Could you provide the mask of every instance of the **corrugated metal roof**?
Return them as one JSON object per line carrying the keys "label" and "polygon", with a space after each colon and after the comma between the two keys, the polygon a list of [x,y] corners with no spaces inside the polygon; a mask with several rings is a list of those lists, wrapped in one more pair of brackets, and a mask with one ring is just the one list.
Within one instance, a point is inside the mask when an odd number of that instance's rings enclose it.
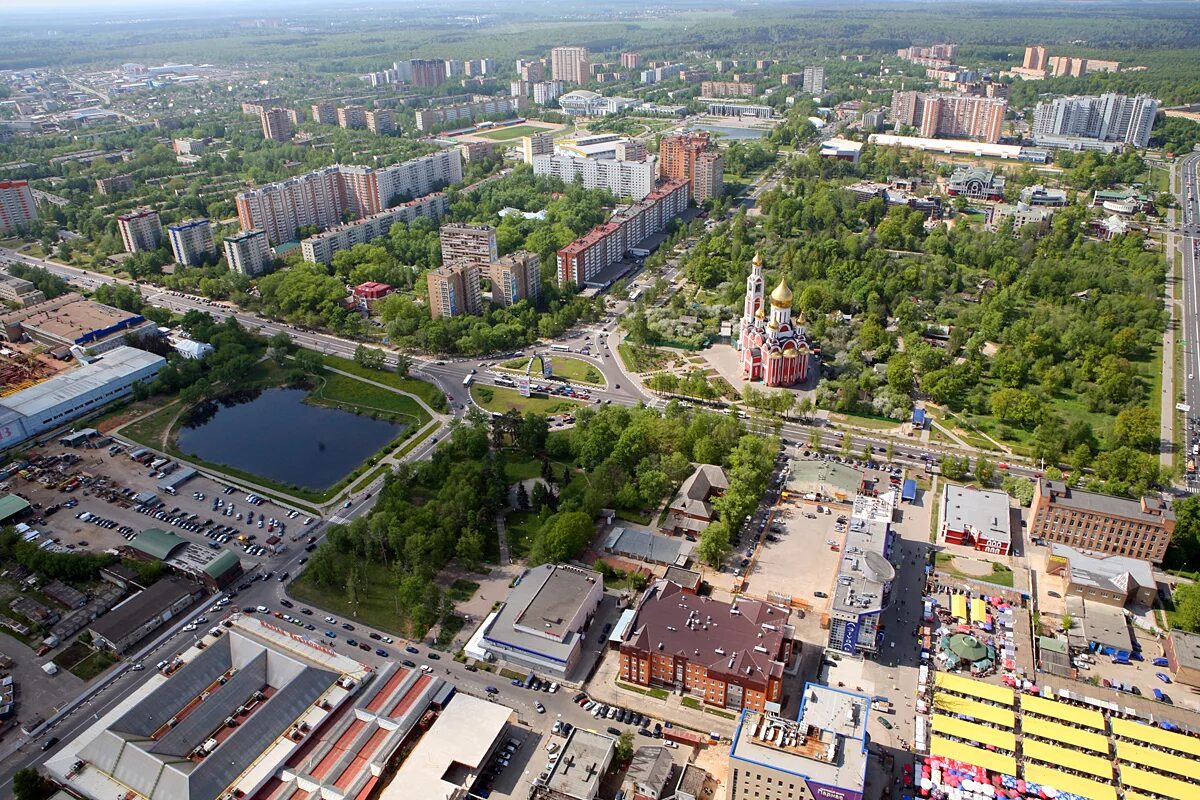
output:
{"label": "corrugated metal roof", "polygon": [[10,494],[0,498],[0,520],[5,520],[28,509],[30,505],[27,501],[13,494]]}
{"label": "corrugated metal roof", "polygon": [[141,370],[166,363],[165,359],[158,355],[127,346],[121,346],[110,351],[94,362],[46,380],[41,383],[0,400],[0,409],[7,409],[24,416],[35,416],[47,409],[103,388],[116,378],[134,374]]}
{"label": "corrugated metal roof", "polygon": [[188,543],[185,539],[171,532],[156,528],[149,528],[133,538],[130,542],[131,547],[148,556],[164,561],[176,547]]}

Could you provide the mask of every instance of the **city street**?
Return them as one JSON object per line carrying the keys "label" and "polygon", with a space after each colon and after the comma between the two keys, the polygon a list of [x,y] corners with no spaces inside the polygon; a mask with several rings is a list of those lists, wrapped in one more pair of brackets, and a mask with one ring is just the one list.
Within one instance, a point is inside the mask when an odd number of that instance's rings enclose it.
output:
{"label": "city street", "polygon": [[[1181,333],[1186,377],[1177,375],[1174,382],[1183,384],[1184,404],[1189,407],[1188,416],[1189,422],[1200,414],[1197,405],[1200,399],[1196,374],[1200,369],[1200,273],[1196,272],[1200,264],[1200,167],[1200,154],[1189,154],[1181,159],[1177,169],[1181,184],[1178,199],[1182,210],[1179,228],[1181,237],[1180,246],[1182,258],[1183,292]],[[1188,488],[1196,487],[1196,472],[1188,474]],[[1193,438],[1189,435],[1184,440],[1190,456]],[[1188,424],[1187,429],[1190,434],[1195,426]],[[1168,251],[1168,259],[1173,259],[1173,253]],[[1173,263],[1167,266],[1173,270]]]}

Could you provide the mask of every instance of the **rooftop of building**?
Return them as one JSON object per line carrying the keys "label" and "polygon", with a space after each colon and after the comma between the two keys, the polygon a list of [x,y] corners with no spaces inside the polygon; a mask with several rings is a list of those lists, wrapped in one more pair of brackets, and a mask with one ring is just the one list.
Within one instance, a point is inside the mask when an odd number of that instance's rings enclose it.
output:
{"label": "rooftop of building", "polygon": [[672,772],[674,765],[671,749],[661,746],[643,746],[637,748],[633,755],[625,777],[625,783],[635,786],[645,786],[653,788],[657,794],[664,788]]}
{"label": "rooftop of building", "polygon": [[510,722],[516,720],[516,713],[506,706],[458,692],[405,759],[388,785],[379,796],[381,800],[406,800],[412,798],[435,800],[450,800],[464,795],[459,794],[482,768],[495,743]]}
{"label": "rooftop of building", "polygon": [[209,225],[210,221],[204,218],[195,218],[175,223],[167,226],[169,231],[182,231],[197,227],[201,227]]}
{"label": "rooftop of building", "polygon": [[1068,612],[1082,612],[1075,615],[1080,621],[1087,641],[1118,650],[1131,651],[1133,642],[1128,620],[1122,608],[1098,602],[1090,602],[1071,596],[1067,601]]}
{"label": "rooftop of building", "polygon": [[522,606],[513,623],[536,629],[556,638],[562,638],[568,633],[567,626],[575,616],[594,586],[603,584],[603,576],[593,570],[561,565],[545,564],[526,572],[519,586],[510,591],[508,603],[515,605],[519,596],[523,599]]}
{"label": "rooftop of building", "polygon": [[6,520],[29,509],[31,504],[22,498],[12,494],[7,494],[0,498],[0,521]]}
{"label": "rooftop of building", "polygon": [[1169,501],[1153,497],[1144,497],[1139,500],[1092,492],[1069,486],[1064,481],[1041,478],[1038,482],[1039,493],[1043,495],[1050,495],[1052,504],[1089,511],[1100,514],[1137,519],[1147,522],[1154,522],[1160,519],[1174,521],[1175,514]]}
{"label": "rooftop of building", "polygon": [[698,464],[690,476],[685,480],[676,494],[670,506],[671,510],[705,517],[711,519],[714,514],[710,499],[715,495],[723,494],[728,487],[728,479],[723,469],[712,464]]}
{"label": "rooftop of building", "polygon": [[616,743],[615,737],[576,727],[570,734],[561,751],[560,757],[552,769],[546,785],[548,789],[577,798],[590,798],[596,795],[598,786],[611,759]]}
{"label": "rooftop of building", "polygon": [[664,575],[665,579],[688,589],[698,589],[702,582],[702,576],[700,572],[672,565],[667,568]]}
{"label": "rooftop of building", "polygon": [[68,341],[74,342],[87,334],[108,329],[130,321],[135,322],[142,319],[141,315],[132,313],[87,299],[76,293],[67,294],[5,315],[0,319],[5,325],[11,325],[19,322],[22,326]]}
{"label": "rooftop of building", "polygon": [[120,640],[132,630],[138,628],[148,619],[185,596],[199,590],[198,585],[180,577],[170,576],[156,582],[143,591],[130,597],[93,622],[89,627],[99,635],[110,641]]}
{"label": "rooftop of building", "polygon": [[1011,543],[1011,513],[1008,495],[1003,492],[976,489],[947,482],[942,497],[941,519],[947,529],[957,531],[969,531],[973,537],[988,541]]}
{"label": "rooftop of building", "polygon": [[820,145],[822,150],[828,149],[839,151],[850,151],[857,152],[861,150],[865,143],[846,139],[839,137],[834,137],[827,140]]}
{"label": "rooftop of building", "polygon": [[[113,709],[62,749],[47,765],[50,771],[86,797],[114,797],[130,791],[154,800],[215,800],[229,793],[239,796],[262,783],[331,717],[369,673],[362,665],[304,637],[279,629],[265,620],[234,617],[231,627],[219,627],[178,657],[180,666],[169,675],[154,673]],[[88,769],[80,772],[70,766],[78,759],[88,762]]]}
{"label": "rooftop of building", "polygon": [[[604,541],[604,549],[614,554],[667,565],[686,566],[694,551],[694,543],[680,537],[663,535],[643,528],[619,526],[611,528]],[[668,516],[667,526],[677,524],[684,526],[689,522],[688,518],[673,515]],[[701,523],[689,529],[702,530],[705,525]]]}
{"label": "rooftop of building", "polygon": [[1150,562],[1143,560],[1117,555],[1094,554],[1061,543],[1051,543],[1051,556],[1066,559],[1070,566],[1072,583],[1109,591],[1119,591],[1127,594],[1139,588],[1154,588],[1156,584]]}
{"label": "rooftop of building", "polygon": [[1200,633],[1194,633],[1177,629],[1172,629],[1169,634],[1179,667],[1187,669],[1200,670]]}
{"label": "rooftop of building", "polygon": [[818,460],[797,460],[791,462],[787,482],[787,490],[791,493],[806,493],[825,486],[835,487],[848,496],[855,494],[860,487],[863,475],[861,471],[848,465],[832,461]]}
{"label": "rooftop of building", "polygon": [[766,684],[768,676],[781,677],[785,665],[778,660],[783,654],[786,641],[795,637],[788,609],[771,605],[762,601],[739,598],[729,603],[685,593],[680,585],[660,579],[650,586],[639,601],[634,619],[630,625],[622,645],[642,652],[678,655],[688,661],[706,666],[710,675],[735,677],[742,683]]}
{"label": "rooftop of building", "polygon": [[129,547],[143,555],[160,560],[164,560],[178,547],[187,544],[188,540],[174,533],[158,528],[147,528],[130,540]]}
{"label": "rooftop of building", "polygon": [[870,701],[868,696],[810,683],[805,686],[798,720],[794,721],[763,712],[744,711],[734,737],[729,758],[762,765],[837,789],[861,793],[865,784],[867,761],[866,732]]}
{"label": "rooftop of building", "polygon": [[165,359],[152,353],[126,346],[119,346],[103,354],[90,363],[57,375],[29,388],[0,399],[0,415],[6,412],[26,417],[33,417],[47,410],[86,394],[99,391],[116,378],[131,374],[156,364],[166,364]]}

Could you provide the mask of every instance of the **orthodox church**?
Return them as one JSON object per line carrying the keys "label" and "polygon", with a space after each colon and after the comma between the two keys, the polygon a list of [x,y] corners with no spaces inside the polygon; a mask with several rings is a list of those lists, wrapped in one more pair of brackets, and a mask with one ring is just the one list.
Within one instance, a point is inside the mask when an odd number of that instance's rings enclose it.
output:
{"label": "orthodox church", "polygon": [[747,280],[745,302],[739,335],[739,347],[742,359],[743,379],[750,381],[759,381],[768,386],[791,386],[806,379],[809,365],[810,350],[803,326],[792,321],[792,292],[783,277],[770,295],[769,317],[764,305],[764,283],[761,254],[756,254]]}

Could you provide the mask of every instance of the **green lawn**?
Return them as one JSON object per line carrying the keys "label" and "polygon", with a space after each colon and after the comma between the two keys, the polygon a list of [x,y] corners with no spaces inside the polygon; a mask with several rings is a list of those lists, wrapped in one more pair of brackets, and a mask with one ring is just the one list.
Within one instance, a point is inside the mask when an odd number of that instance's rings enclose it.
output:
{"label": "green lawn", "polygon": [[308,400],[316,404],[394,419],[416,427],[423,425],[431,419],[430,415],[410,397],[340,374],[328,372],[319,377],[319,386],[309,395]]}
{"label": "green lawn", "polygon": [[338,617],[359,622],[399,636],[404,636],[405,621],[397,612],[397,604],[392,591],[398,584],[382,563],[366,559],[360,563],[362,574],[357,606],[349,602],[346,591],[341,590],[327,591],[307,580],[304,573],[288,586],[288,593],[294,598],[321,608]]}
{"label": "green lawn", "polygon": [[901,423],[900,421],[875,417],[871,417],[851,414],[832,414],[830,417],[832,421],[844,423],[848,425],[878,430],[889,430],[896,429]]}
{"label": "green lawn", "polygon": [[418,396],[436,411],[446,411],[445,396],[440,388],[431,383],[410,377],[403,377],[392,371],[376,371],[361,366],[352,360],[326,354],[324,360],[327,365],[360,377],[390,386],[399,390]]}
{"label": "green lawn", "polygon": [[[505,460],[505,469],[506,479],[510,483],[542,476],[542,460],[535,458],[526,458],[509,453]],[[560,477],[565,464],[558,461],[552,461],[551,466],[554,476]]]}
{"label": "green lawn", "polygon": [[467,602],[481,586],[477,583],[472,581],[462,579],[458,579],[454,581],[449,590],[449,596],[456,602]]}
{"label": "green lawn", "polygon": [[478,131],[473,134],[478,136],[496,141],[505,141],[519,138],[525,136],[530,136],[539,133],[550,132],[554,129],[539,126],[529,125],[517,125],[494,130]]}
{"label": "green lawn", "polygon": [[[551,357],[551,361],[554,377],[564,379],[573,383],[585,383],[601,386],[607,385],[598,368],[584,360],[555,354]],[[509,370],[523,374],[529,362],[529,358],[519,358],[504,362],[500,367],[505,370]],[[540,377],[542,373],[542,364],[541,357],[534,357],[535,363],[531,374],[535,377]]]}
{"label": "green lawn", "polygon": [[352,487],[351,491],[354,492],[360,491],[377,479],[393,469],[392,465],[388,464],[382,464],[364,476]]}
{"label": "green lawn", "polygon": [[106,650],[96,650],[70,667],[69,671],[77,677],[85,681],[90,680],[101,674],[117,662],[117,658]]}
{"label": "green lawn", "polygon": [[536,513],[531,511],[510,511],[506,517],[506,523],[507,537],[511,554],[515,558],[521,558],[528,554],[534,535],[541,523]]}
{"label": "green lawn", "polygon": [[523,413],[527,411],[548,415],[574,412],[583,407],[582,403],[566,398],[535,394],[528,398],[521,397],[518,390],[504,387],[482,386],[475,384],[470,390],[473,401],[488,412],[501,413],[513,410]]}

